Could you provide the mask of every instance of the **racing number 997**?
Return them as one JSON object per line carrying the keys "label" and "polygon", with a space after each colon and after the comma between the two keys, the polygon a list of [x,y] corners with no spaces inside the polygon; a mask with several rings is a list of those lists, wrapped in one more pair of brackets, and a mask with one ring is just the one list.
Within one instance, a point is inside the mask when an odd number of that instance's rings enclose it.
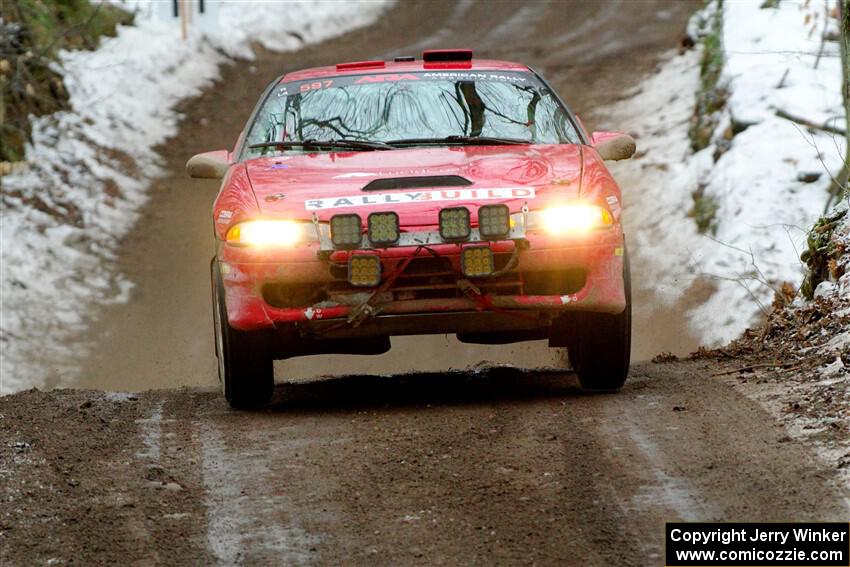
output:
{"label": "racing number 997", "polygon": [[304,93],[313,90],[321,89],[330,87],[334,82],[331,80],[327,80],[323,81],[318,81],[310,83],[305,83],[300,86],[300,92]]}

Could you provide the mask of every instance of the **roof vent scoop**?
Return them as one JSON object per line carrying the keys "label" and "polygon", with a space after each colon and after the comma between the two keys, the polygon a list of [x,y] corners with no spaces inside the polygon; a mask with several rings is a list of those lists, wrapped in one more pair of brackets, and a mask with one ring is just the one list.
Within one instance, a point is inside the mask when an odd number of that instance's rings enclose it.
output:
{"label": "roof vent scoop", "polygon": [[362,188],[363,191],[389,190],[398,189],[411,189],[445,187],[463,187],[473,185],[469,179],[456,175],[442,175],[440,176],[421,176],[375,179]]}
{"label": "roof vent scoop", "polygon": [[362,61],[343,63],[339,63],[335,66],[337,70],[345,70],[366,69],[381,68],[385,67],[385,62],[378,60],[371,60],[367,61]]}
{"label": "roof vent scoop", "polygon": [[438,49],[436,50],[425,50],[423,53],[423,62],[471,62],[473,55],[472,49]]}

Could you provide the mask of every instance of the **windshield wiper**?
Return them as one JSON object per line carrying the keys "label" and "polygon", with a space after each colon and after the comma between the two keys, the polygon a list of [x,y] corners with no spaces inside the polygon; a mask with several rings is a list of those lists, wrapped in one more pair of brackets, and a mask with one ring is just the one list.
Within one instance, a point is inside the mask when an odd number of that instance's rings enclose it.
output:
{"label": "windshield wiper", "polygon": [[501,137],[479,136],[452,135],[440,138],[416,138],[402,139],[386,141],[385,143],[392,146],[398,145],[439,144],[483,145],[521,145],[535,143],[531,140],[527,140]]}
{"label": "windshield wiper", "polygon": [[323,147],[332,148],[340,148],[362,150],[391,150],[395,148],[383,142],[364,141],[336,139],[326,140],[307,139],[298,141],[292,140],[259,143],[250,145],[249,149],[274,148],[279,148],[283,149],[296,147],[313,148],[319,148]]}

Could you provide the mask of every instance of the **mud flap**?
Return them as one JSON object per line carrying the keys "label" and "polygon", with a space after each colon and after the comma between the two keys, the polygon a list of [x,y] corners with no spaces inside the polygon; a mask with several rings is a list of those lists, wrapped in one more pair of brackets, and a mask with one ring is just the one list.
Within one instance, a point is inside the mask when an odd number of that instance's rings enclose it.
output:
{"label": "mud flap", "polygon": [[549,341],[548,346],[560,348],[573,346],[577,338],[577,333],[580,326],[580,320],[581,313],[569,312],[560,315],[552,324],[549,334]]}

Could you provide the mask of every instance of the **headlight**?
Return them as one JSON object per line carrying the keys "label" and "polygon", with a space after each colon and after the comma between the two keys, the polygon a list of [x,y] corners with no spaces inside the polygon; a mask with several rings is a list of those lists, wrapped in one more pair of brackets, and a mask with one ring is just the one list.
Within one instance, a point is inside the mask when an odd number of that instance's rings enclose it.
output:
{"label": "headlight", "polygon": [[227,231],[226,240],[228,244],[240,246],[290,246],[306,240],[316,240],[315,230],[311,223],[307,223],[285,220],[256,220],[236,224]]}
{"label": "headlight", "polygon": [[463,207],[449,208],[441,209],[439,213],[439,231],[442,239],[447,241],[464,240],[469,238],[471,230],[470,225],[470,214],[469,210]]}
{"label": "headlight", "polygon": [[396,243],[399,239],[400,235],[399,230],[399,218],[397,213],[392,212],[386,213],[371,213],[368,217],[368,232],[370,242],[374,245],[388,245]]}
{"label": "headlight", "polygon": [[331,233],[332,243],[339,248],[357,248],[361,242],[362,238],[362,221],[360,216],[356,214],[339,214],[333,216],[330,221]]}
{"label": "headlight", "polygon": [[463,274],[469,277],[481,277],[488,276],[495,271],[495,265],[493,253],[489,247],[485,246],[472,246],[463,249],[461,257],[461,265]]}
{"label": "headlight", "polygon": [[613,225],[613,217],[607,209],[594,205],[579,203],[553,207],[538,211],[529,211],[528,228],[533,229],[542,229],[553,235],[586,232],[594,229],[607,227]]}
{"label": "headlight", "polygon": [[479,208],[478,213],[479,230],[482,237],[485,238],[499,239],[505,237],[509,234],[511,229],[509,208],[505,205],[487,205]]}
{"label": "headlight", "polygon": [[350,283],[355,286],[362,287],[373,287],[379,285],[381,281],[381,262],[379,256],[372,254],[352,254],[349,259],[349,269],[348,278]]}

